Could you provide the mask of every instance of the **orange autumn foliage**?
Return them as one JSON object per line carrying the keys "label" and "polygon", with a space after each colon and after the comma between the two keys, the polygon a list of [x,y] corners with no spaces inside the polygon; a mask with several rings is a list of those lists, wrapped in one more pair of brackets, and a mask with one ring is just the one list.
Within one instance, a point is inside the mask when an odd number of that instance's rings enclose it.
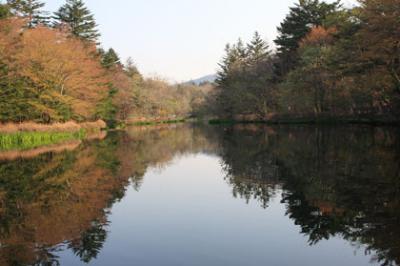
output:
{"label": "orange autumn foliage", "polygon": [[[11,18],[9,19],[4,19],[0,20],[0,62],[3,64],[8,65],[11,69],[15,68],[16,63],[15,56],[21,49],[21,37],[22,29],[24,25],[25,21],[21,19],[15,18]],[[11,74],[10,72],[6,74]]]}
{"label": "orange autumn foliage", "polygon": [[112,82],[113,86],[117,89],[116,93],[113,98],[113,104],[119,108],[116,115],[117,119],[126,120],[131,112],[134,104],[134,98],[133,100],[134,90],[138,88],[137,79],[140,77],[128,77],[124,71],[121,67],[117,67],[108,71],[108,75],[109,79],[113,81]]}
{"label": "orange autumn foliage", "polygon": [[329,28],[327,29],[321,26],[316,26],[318,27],[313,27],[306,37],[302,39],[300,43],[300,47],[309,46],[315,46],[319,45],[320,46],[333,43],[334,38],[333,40],[333,35],[337,32],[336,28]]}
{"label": "orange autumn foliage", "polygon": [[50,93],[56,97],[61,97],[71,105],[75,114],[87,118],[92,117],[95,111],[96,104],[101,98],[106,89],[106,81],[103,77],[104,71],[101,66],[98,59],[94,56],[95,48],[88,45],[75,38],[70,37],[64,32],[46,27],[38,27],[33,29],[25,30],[21,38],[22,47],[16,58],[20,75],[27,78],[39,89]]}

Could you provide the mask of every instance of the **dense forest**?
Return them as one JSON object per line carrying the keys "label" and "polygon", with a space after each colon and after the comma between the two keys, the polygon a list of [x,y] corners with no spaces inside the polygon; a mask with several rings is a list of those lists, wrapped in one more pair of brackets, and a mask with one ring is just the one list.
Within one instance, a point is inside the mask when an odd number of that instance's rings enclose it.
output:
{"label": "dense forest", "polygon": [[360,120],[367,119],[389,121],[397,120],[400,108],[400,2],[396,0],[358,0],[358,4],[352,8],[345,8],[340,1],[332,3],[315,0],[302,0],[290,8],[290,12],[278,28],[278,35],[275,41],[276,51],[272,50],[266,41],[256,32],[251,42],[246,45],[240,39],[235,43],[226,46],[226,54],[220,64],[221,68],[217,82],[216,101],[212,104],[217,107],[214,111],[224,118],[250,120],[265,120],[322,119],[339,118]]}
{"label": "dense forest", "polygon": [[73,120],[80,122],[102,119],[112,126],[129,119],[169,119],[186,117],[192,115],[193,107],[201,105],[210,86],[205,85],[200,87],[189,84],[171,85],[161,78],[144,79],[130,58],[123,64],[115,49],[104,50],[99,42],[99,32],[93,15],[81,0],[68,0],[53,15],[43,10],[45,4],[36,0],[9,0],[0,6],[0,122],[17,122],[32,121],[44,123],[62,122]]}

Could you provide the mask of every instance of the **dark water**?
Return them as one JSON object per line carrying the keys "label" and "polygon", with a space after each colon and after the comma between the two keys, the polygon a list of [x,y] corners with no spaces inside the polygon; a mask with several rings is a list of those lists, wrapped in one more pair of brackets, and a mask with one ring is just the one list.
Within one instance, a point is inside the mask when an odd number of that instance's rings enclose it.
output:
{"label": "dark water", "polygon": [[231,127],[185,126],[135,128],[123,133],[112,133],[102,140],[94,140],[83,143],[67,143],[62,147],[17,153],[0,153],[0,265],[247,265],[292,265],[317,266],[400,265],[400,137],[398,129],[356,126],[334,127],[316,127],[306,126],[284,127],[243,126]]}

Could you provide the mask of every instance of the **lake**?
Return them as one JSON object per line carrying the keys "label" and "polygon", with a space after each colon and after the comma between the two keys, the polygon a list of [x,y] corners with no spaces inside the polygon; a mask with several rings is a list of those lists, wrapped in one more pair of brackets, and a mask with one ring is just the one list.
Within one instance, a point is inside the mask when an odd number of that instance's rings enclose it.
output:
{"label": "lake", "polygon": [[14,151],[0,152],[0,265],[230,265],[317,266],[400,265],[400,132],[399,128],[362,126],[275,126],[253,125],[215,126],[183,124],[164,126],[134,127],[122,132],[112,132],[87,141],[72,141],[61,145],[28,151]]}

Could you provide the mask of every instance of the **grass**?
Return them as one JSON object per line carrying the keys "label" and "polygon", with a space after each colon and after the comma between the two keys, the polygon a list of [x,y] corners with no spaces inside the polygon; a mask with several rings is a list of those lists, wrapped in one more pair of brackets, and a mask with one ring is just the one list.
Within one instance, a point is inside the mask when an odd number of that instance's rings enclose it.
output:
{"label": "grass", "polygon": [[71,140],[80,140],[85,138],[91,134],[101,132],[106,126],[105,122],[101,120],[93,122],[78,123],[73,121],[69,121],[64,123],[42,124],[33,122],[13,123],[0,124],[0,151],[21,150],[27,150],[49,145],[56,144]]}
{"label": "grass", "polygon": [[78,131],[74,132],[39,132],[41,131],[29,132],[4,133],[0,133],[0,150],[26,150],[36,148],[42,146],[61,143],[62,142],[75,139],[82,139],[86,137],[86,132],[83,128]]}

